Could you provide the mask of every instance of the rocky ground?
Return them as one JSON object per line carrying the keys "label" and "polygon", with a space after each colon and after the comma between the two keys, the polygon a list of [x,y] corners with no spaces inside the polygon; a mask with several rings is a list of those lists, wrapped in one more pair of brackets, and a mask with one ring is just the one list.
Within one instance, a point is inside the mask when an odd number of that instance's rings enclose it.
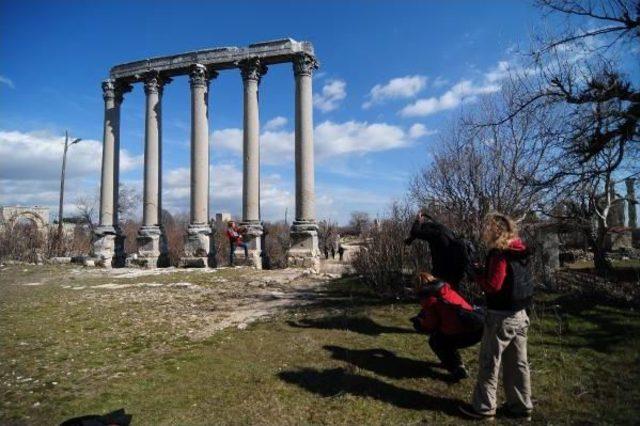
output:
{"label": "rocky ground", "polygon": [[150,314],[158,321],[170,321],[168,325],[175,335],[195,340],[205,339],[217,331],[229,327],[245,328],[253,321],[276,314],[285,308],[311,303],[316,289],[324,283],[340,276],[342,267],[335,265],[324,268],[333,271],[314,275],[304,269],[290,269],[267,271],[257,271],[248,267],[188,270],[172,268],[149,270],[126,268],[109,270],[78,267],[41,267],[40,273],[36,272],[38,267],[14,265],[1,268],[3,275],[0,282],[3,286],[12,286],[27,289],[52,289],[69,304],[81,303],[90,308],[94,306],[117,309],[127,306],[120,316],[131,318],[140,317],[142,312]]}

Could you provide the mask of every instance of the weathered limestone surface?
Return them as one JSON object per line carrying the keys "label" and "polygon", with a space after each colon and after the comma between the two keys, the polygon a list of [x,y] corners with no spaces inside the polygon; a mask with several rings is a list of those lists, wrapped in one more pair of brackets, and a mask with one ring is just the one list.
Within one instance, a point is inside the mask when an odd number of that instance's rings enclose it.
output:
{"label": "weathered limestone surface", "polygon": [[267,65],[288,62],[292,61],[299,54],[314,55],[313,47],[311,43],[303,41],[299,42],[292,39],[281,39],[252,44],[247,47],[226,47],[207,49],[167,56],[147,59],[118,65],[112,68],[110,74],[112,79],[120,79],[130,82],[142,81],[144,74],[154,70],[168,76],[181,75],[187,74],[194,63],[201,64],[208,68],[219,70],[236,68],[243,59],[259,58],[263,64]]}
{"label": "weathered limestone surface", "polygon": [[317,269],[319,265],[319,256],[317,228],[315,221],[314,161],[313,154],[313,114],[312,91],[312,71],[317,68],[317,64],[313,56],[301,55],[295,58],[293,65],[296,80],[295,101],[295,159],[296,181],[296,218],[291,229],[291,235],[292,245],[289,252],[289,264],[293,266],[299,266]]}
{"label": "weathered limestone surface", "polygon": [[[243,219],[241,226],[246,227],[245,241],[248,245],[249,258],[250,264],[259,269],[262,269],[261,252],[262,254],[261,239],[263,232],[260,215],[260,165],[259,124],[258,89],[261,77],[266,73],[267,68],[259,59],[253,58],[241,61],[240,66],[244,89],[243,152]],[[235,251],[239,259],[244,258],[244,250],[240,248]]]}
{"label": "weathered limestone surface", "polygon": [[117,266],[124,262],[124,237],[119,229],[117,212],[119,181],[119,136],[120,108],[124,93],[131,91],[131,86],[125,83],[115,81],[110,79],[103,82],[102,86],[105,105],[102,164],[99,225],[94,232],[94,241],[92,247],[92,255],[98,259],[97,263],[106,267]]}
{"label": "weathered limestone surface", "polygon": [[161,209],[161,100],[164,83],[168,83],[170,79],[162,78],[156,71],[146,74],[144,86],[146,96],[144,174],[143,215],[143,222],[137,237],[138,249],[138,257],[129,262],[144,267],[168,266],[168,258],[166,238],[160,225]]}
{"label": "weathered limestone surface", "polygon": [[295,77],[296,95],[295,99],[296,215],[291,231],[293,243],[290,254],[290,264],[316,269],[319,257],[314,190],[312,71],[318,67],[311,43],[285,39],[252,44],[246,47],[229,47],[209,49],[121,64],[112,68],[110,74],[111,78],[103,83],[105,106],[101,187],[100,223],[96,231],[92,251],[97,263],[107,266],[124,264],[124,238],[118,226],[119,152],[120,106],[123,94],[132,89],[130,83],[144,82],[146,98],[145,155],[143,224],[138,235],[138,252],[128,263],[149,267],[161,266],[166,255],[166,239],[161,225],[162,187],[162,156],[161,103],[163,87],[174,76],[189,74],[191,93],[191,176],[190,221],[185,239],[185,256],[180,263],[184,266],[214,266],[214,247],[209,219],[209,142],[208,109],[209,81],[217,76],[220,69],[240,68],[243,80],[244,94],[243,182],[242,225],[247,228],[246,240],[250,249],[249,256],[253,265],[260,269],[263,231],[260,213],[260,163],[258,87],[268,65],[292,61]]}

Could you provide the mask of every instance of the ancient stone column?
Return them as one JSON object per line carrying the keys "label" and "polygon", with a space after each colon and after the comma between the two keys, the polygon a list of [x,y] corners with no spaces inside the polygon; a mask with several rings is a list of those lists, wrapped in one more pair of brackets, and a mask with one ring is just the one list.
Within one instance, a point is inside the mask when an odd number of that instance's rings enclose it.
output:
{"label": "ancient stone column", "polygon": [[138,258],[135,263],[145,267],[167,266],[167,248],[166,241],[160,221],[161,213],[161,102],[163,87],[169,80],[160,76],[156,71],[146,74],[144,81],[144,89],[146,96],[144,172],[143,213],[143,222],[138,234]]}
{"label": "ancient stone column", "polygon": [[109,79],[102,82],[103,96],[105,105],[102,160],[99,225],[94,232],[94,240],[92,246],[92,256],[97,258],[97,263],[106,267],[119,266],[124,260],[124,237],[121,232],[118,222],[119,161],[119,134],[120,108],[124,93],[131,91],[131,86],[125,83]]}
{"label": "ancient stone column", "polygon": [[208,92],[209,80],[218,75],[213,71],[209,71],[202,64],[197,64],[192,67],[190,74],[191,98],[191,186],[190,223],[188,227],[185,246],[186,257],[181,262],[183,266],[191,266],[204,267],[208,265],[213,266],[213,250],[211,250],[211,238],[212,230],[208,223],[209,191],[209,153],[208,108]]}
{"label": "ancient stone column", "polygon": [[[262,265],[261,256],[261,236],[263,232],[260,215],[260,161],[258,89],[261,77],[266,73],[267,68],[256,57],[241,62],[240,66],[244,89],[244,107],[243,158],[243,220],[241,224],[247,231],[245,240],[249,245],[249,260],[254,267],[261,269]],[[244,256],[244,250],[239,250],[237,254],[240,259]]]}
{"label": "ancient stone column", "polygon": [[295,157],[296,183],[296,216],[291,229],[292,246],[289,252],[289,263],[296,266],[310,267],[317,270],[319,263],[319,256],[317,230],[315,219],[314,161],[313,142],[313,113],[312,90],[312,71],[318,67],[316,60],[312,56],[304,54],[296,57],[293,62],[295,81]]}

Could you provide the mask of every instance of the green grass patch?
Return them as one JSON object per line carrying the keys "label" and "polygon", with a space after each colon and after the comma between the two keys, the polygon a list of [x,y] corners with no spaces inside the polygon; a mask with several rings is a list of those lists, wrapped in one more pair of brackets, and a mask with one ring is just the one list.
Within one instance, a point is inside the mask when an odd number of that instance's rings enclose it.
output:
{"label": "green grass patch", "polygon": [[[353,280],[339,280],[318,291],[315,305],[290,310],[267,321],[256,322],[244,330],[225,329],[198,343],[179,335],[168,318],[160,318],[156,304],[115,299],[101,303],[100,292],[88,293],[60,287],[71,281],[67,268],[42,269],[31,267],[29,271],[13,270],[0,278],[0,424],[55,424],[71,417],[125,408],[136,424],[461,424],[456,405],[470,400],[474,379],[453,385],[426,344],[426,337],[414,333],[407,319],[418,310],[414,304],[376,298]],[[579,301],[565,296],[540,294],[533,312],[529,346],[535,404],[534,422],[558,424],[634,424],[640,400],[639,385],[640,314],[630,310]],[[205,286],[214,285],[216,274],[154,276],[150,282],[193,282]],[[478,346],[462,351],[474,377]],[[39,277],[56,281],[57,285],[25,286],[14,284],[38,281]],[[225,279],[249,280],[247,274],[230,270]],[[113,280],[92,278],[92,285]],[[150,298],[158,289],[145,289]]]}

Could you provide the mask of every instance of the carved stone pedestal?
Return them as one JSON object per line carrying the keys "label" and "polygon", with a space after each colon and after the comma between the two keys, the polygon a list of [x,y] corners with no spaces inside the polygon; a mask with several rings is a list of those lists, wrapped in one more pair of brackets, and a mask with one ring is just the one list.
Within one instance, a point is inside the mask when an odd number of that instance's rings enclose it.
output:
{"label": "carved stone pedestal", "polygon": [[291,242],[291,246],[288,253],[288,265],[291,267],[297,267],[310,268],[315,272],[319,272],[320,262],[320,253],[318,247],[318,242],[317,225],[313,222],[309,222],[295,221],[292,226],[290,232]]}
{"label": "carved stone pedestal", "polygon": [[91,256],[95,258],[95,264],[98,266],[102,266],[108,268],[114,266],[116,255],[116,238],[117,234],[116,229],[112,226],[98,226],[94,231],[91,253]]}
{"label": "carved stone pedestal", "polygon": [[168,252],[166,238],[161,227],[157,226],[142,226],[139,231],[137,239],[138,247],[138,253],[136,257],[131,257],[127,259],[127,264],[133,266],[138,266],[148,268],[164,267],[168,266]]}
{"label": "carved stone pedestal", "polygon": [[189,225],[185,241],[185,256],[180,261],[180,267],[215,267],[215,254],[211,228],[206,225]]}
{"label": "carved stone pedestal", "polygon": [[239,226],[246,228],[247,232],[243,236],[243,241],[247,243],[248,247],[248,259],[245,259],[244,249],[241,247],[235,247],[235,256],[236,262],[240,264],[243,262],[249,266],[253,266],[257,269],[262,269],[262,242],[263,228],[260,222],[254,221],[256,222],[242,222]]}

